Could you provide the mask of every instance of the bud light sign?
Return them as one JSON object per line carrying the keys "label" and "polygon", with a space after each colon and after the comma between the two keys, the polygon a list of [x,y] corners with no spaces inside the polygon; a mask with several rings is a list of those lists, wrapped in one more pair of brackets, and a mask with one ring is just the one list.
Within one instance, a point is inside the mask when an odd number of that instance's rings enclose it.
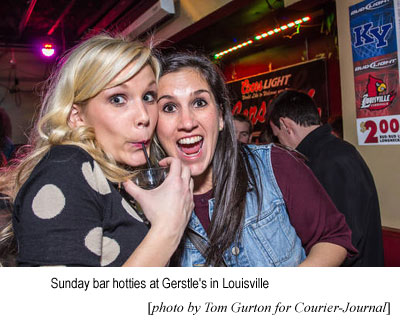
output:
{"label": "bud light sign", "polygon": [[241,114],[247,116],[253,125],[253,139],[256,139],[259,133],[265,129],[268,116],[268,106],[271,100],[278,94],[286,89],[296,89],[308,93],[314,100],[321,109],[322,119],[326,120],[328,116],[328,98],[326,68],[326,61],[322,59],[318,59],[286,67],[269,72],[233,81],[227,84],[232,96],[232,114]]}

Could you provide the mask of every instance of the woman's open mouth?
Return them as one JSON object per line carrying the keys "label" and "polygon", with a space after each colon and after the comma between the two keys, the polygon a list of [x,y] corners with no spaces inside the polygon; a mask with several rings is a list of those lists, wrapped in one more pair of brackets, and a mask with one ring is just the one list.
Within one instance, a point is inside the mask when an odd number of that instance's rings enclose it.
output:
{"label": "woman's open mouth", "polygon": [[201,136],[194,136],[190,137],[186,137],[181,139],[177,141],[177,145],[179,149],[183,154],[185,156],[189,157],[193,157],[197,155],[200,151],[202,147],[203,143],[203,137]]}

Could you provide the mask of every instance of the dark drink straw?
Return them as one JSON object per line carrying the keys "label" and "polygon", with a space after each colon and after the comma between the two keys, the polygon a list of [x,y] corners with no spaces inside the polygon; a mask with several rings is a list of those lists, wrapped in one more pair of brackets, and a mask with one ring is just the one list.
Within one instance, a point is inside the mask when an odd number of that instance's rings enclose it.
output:
{"label": "dark drink straw", "polygon": [[144,142],[142,142],[142,149],[144,152],[148,167],[149,169],[153,168],[151,166],[151,163],[148,155],[147,152]]}

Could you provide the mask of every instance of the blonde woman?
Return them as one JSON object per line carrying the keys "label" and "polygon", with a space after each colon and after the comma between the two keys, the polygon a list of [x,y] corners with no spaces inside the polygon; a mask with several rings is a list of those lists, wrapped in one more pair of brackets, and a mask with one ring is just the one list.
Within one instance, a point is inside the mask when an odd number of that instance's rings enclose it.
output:
{"label": "blonde woman", "polygon": [[[17,263],[23,266],[58,265],[77,266],[165,266],[178,245],[193,208],[193,185],[188,167],[184,167],[179,160],[170,158],[163,160],[159,164],[170,166],[169,176],[161,186],[152,190],[142,190],[128,180],[134,168],[146,163],[142,142],[154,157],[153,137],[158,115],[156,100],[159,65],[149,49],[140,44],[107,35],[99,35],[86,40],[66,55],[50,78],[43,100],[37,124],[31,135],[29,153],[15,166],[2,174],[0,191],[9,195],[13,204],[12,223],[2,231],[0,240],[4,241],[14,234],[18,248]],[[120,192],[123,188],[138,201],[151,224],[149,229]]]}

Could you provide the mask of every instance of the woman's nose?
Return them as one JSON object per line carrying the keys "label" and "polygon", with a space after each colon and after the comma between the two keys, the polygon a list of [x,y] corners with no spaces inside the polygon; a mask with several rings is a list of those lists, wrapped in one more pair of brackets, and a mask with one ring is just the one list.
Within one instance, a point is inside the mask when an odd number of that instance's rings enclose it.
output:
{"label": "woman's nose", "polygon": [[183,109],[182,109],[180,125],[181,130],[190,131],[198,126],[198,123],[195,114],[191,109],[187,108]]}
{"label": "woman's nose", "polygon": [[135,126],[139,128],[148,126],[150,122],[149,113],[148,115],[147,107],[142,103],[139,104],[134,107],[135,111],[136,109],[135,120]]}

